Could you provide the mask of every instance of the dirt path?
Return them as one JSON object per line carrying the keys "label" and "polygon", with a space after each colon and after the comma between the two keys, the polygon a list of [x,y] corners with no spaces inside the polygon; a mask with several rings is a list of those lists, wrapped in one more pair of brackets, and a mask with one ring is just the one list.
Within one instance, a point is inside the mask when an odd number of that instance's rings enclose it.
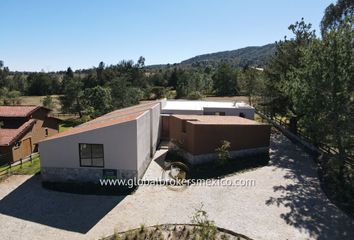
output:
{"label": "dirt path", "polygon": [[37,239],[96,239],[113,233],[114,230],[121,231],[137,227],[141,224],[150,225],[166,223],[189,223],[195,208],[203,203],[205,209],[218,226],[229,229],[255,239],[354,239],[354,221],[348,217],[333,205],[329,201],[321,190],[313,161],[281,135],[272,138],[271,149],[271,163],[265,167],[227,177],[228,180],[249,179],[256,181],[256,186],[252,187],[218,186],[192,186],[181,192],[172,191],[162,186],[141,187],[133,194],[125,197],[105,196],[93,196],[69,194],[45,190],[40,186],[40,177],[18,176],[13,176],[0,184],[0,234],[2,239]]}

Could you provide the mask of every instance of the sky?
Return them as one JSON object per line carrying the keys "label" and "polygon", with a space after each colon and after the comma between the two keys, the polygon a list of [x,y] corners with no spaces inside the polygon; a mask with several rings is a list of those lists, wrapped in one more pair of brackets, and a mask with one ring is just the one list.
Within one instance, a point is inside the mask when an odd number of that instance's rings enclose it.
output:
{"label": "sky", "polygon": [[202,54],[220,51],[232,50],[248,46],[259,46],[274,42],[281,39],[286,35],[291,36],[287,27],[303,17],[305,21],[313,24],[314,29],[319,33],[319,26],[325,7],[335,1],[325,0],[246,0],[109,0],[0,0],[0,60],[13,71],[49,71],[66,70],[69,66],[73,69],[81,69],[96,66],[101,61],[109,65],[116,64],[123,59],[136,61],[140,56],[144,56],[146,60],[145,65],[175,63]]}

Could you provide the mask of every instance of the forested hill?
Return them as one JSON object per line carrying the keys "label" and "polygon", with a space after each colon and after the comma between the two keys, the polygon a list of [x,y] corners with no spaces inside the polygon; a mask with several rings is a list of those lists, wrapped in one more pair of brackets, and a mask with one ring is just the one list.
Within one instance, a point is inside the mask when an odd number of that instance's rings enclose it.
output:
{"label": "forested hill", "polygon": [[275,43],[262,46],[253,46],[242,48],[235,50],[218,52],[214,53],[199,55],[181,62],[182,65],[202,65],[206,64],[211,65],[217,65],[221,62],[226,62],[234,66],[245,66],[246,64],[253,65],[258,65],[262,66],[265,62],[273,53],[275,49]]}

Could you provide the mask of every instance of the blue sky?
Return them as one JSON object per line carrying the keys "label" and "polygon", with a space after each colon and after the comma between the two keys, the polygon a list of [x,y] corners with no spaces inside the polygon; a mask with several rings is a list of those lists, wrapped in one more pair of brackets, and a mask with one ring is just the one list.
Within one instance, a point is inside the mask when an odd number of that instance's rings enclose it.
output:
{"label": "blue sky", "polygon": [[327,0],[288,0],[248,1],[223,0],[111,0],[0,0],[0,20],[1,24],[0,43],[0,57],[11,70],[47,71],[64,70],[70,66],[74,69],[87,68],[98,65],[101,60],[108,64],[115,64],[124,59],[131,59],[135,61],[142,55],[146,58],[146,64],[175,63],[200,54],[235,49],[248,46],[258,46],[273,42],[289,35],[288,26],[303,17],[317,30],[325,8],[333,1]]}

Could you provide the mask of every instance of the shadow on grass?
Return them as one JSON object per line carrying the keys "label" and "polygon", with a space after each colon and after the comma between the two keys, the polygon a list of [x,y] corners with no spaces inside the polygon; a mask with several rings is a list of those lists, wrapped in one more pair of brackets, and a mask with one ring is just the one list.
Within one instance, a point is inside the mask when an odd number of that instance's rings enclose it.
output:
{"label": "shadow on grass", "polygon": [[86,233],[94,226],[116,206],[124,199],[124,196],[106,196],[88,195],[72,194],[48,190],[42,187],[40,175],[35,175],[22,184],[6,196],[0,202],[0,214],[7,215],[16,218],[41,224],[69,231],[81,233]]}

